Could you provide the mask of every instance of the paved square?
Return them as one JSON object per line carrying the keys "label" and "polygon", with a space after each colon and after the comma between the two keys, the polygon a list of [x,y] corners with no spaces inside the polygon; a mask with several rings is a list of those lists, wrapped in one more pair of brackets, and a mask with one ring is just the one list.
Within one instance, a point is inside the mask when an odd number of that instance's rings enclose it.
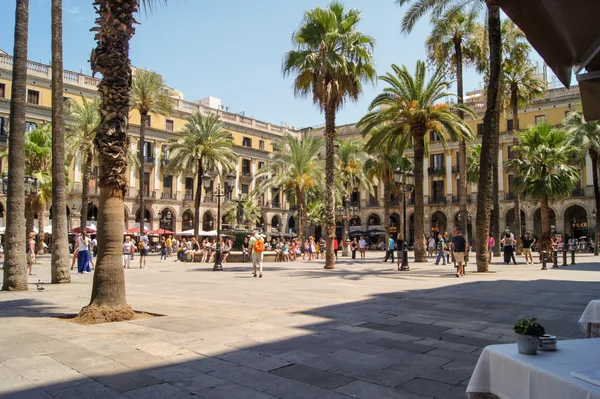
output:
{"label": "paved square", "polygon": [[322,270],[323,261],[266,264],[264,279],[253,278],[249,264],[226,264],[223,272],[212,272],[212,264],[159,262],[157,256],[150,256],[148,269],[126,269],[128,302],[134,309],[166,315],[152,319],[83,327],[57,318],[75,313],[89,302],[92,275],[73,275],[73,284],[61,286],[45,285],[45,290],[37,291],[34,282],[49,281],[49,255],[42,257],[30,281],[30,292],[0,294],[0,397],[15,398],[263,398],[465,398],[465,388],[483,346],[515,341],[510,325],[521,316],[538,316],[548,332],[565,339],[584,337],[576,322],[590,299],[597,299],[600,265],[592,255],[579,256],[577,265],[541,271],[539,265],[492,265],[493,273],[477,274],[469,267],[465,278],[456,278],[452,266],[413,263],[411,272],[398,272],[395,264],[382,263],[383,253],[370,251],[367,261],[341,259],[334,271]]}

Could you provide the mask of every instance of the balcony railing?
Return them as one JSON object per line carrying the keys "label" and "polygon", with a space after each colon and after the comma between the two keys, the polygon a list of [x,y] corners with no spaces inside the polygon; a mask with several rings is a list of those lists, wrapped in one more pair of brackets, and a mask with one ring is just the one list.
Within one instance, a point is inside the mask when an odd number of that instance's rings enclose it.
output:
{"label": "balcony railing", "polygon": [[205,195],[203,199],[203,202],[208,203],[216,203],[214,195],[210,194],[209,195]]}
{"label": "balcony railing", "polygon": [[147,165],[154,165],[155,163],[155,158],[150,156],[145,156],[144,159],[144,163]]}
{"label": "balcony railing", "polygon": [[175,200],[175,194],[174,194],[171,192],[162,192],[161,197],[161,199],[166,200]]}
{"label": "balcony railing", "polygon": [[258,206],[263,207],[267,206],[265,205],[268,204],[268,203],[263,199],[259,199],[258,202]]}
{"label": "balcony railing", "polygon": [[252,173],[247,171],[241,173],[240,177],[244,179],[252,179]]}
{"label": "balcony railing", "polygon": [[[460,197],[458,196],[452,196],[452,202],[453,204],[457,204],[460,203]],[[467,204],[471,204],[472,202],[472,198],[469,194],[467,197]]]}
{"label": "balcony railing", "polygon": [[431,205],[436,204],[446,204],[446,198],[444,197],[429,197],[429,201],[427,202]]}
{"label": "balcony railing", "polygon": [[184,200],[187,201],[193,201],[194,199],[194,195],[192,194],[186,193],[184,196]]}
{"label": "balcony railing", "polygon": [[273,202],[272,204],[272,208],[277,208],[277,209],[281,208],[281,203],[279,202]]}
{"label": "balcony railing", "polygon": [[376,199],[369,199],[366,203],[366,207],[380,207],[380,201]]}
{"label": "balcony railing", "polygon": [[573,197],[584,197],[584,190],[580,188],[573,190],[572,194],[570,195]]}
{"label": "balcony railing", "polygon": [[[156,199],[156,192],[154,191],[146,191],[144,194],[144,198],[151,199]],[[139,197],[139,189],[138,192],[137,197]]]}
{"label": "balcony railing", "polygon": [[429,175],[435,176],[439,176],[443,177],[445,175],[446,171],[445,172],[445,167],[428,167],[428,169],[427,170]]}

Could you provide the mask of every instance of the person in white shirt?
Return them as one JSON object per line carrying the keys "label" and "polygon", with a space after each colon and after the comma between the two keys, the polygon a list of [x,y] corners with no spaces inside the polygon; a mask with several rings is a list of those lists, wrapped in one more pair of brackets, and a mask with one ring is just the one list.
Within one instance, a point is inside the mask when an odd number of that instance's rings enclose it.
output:
{"label": "person in white shirt", "polygon": [[131,237],[127,236],[125,241],[123,244],[123,267],[125,268],[129,268],[130,266],[131,255],[135,250],[135,246],[131,241]]}
{"label": "person in white shirt", "polygon": [[366,248],[367,244],[366,241],[363,236],[360,236],[360,239],[358,243],[359,250],[361,257],[361,259],[365,259],[366,257]]}
{"label": "person in white shirt", "polygon": [[78,273],[83,274],[91,272],[90,262],[89,247],[89,238],[83,234],[77,239],[78,251],[78,259],[77,257],[78,265]]}

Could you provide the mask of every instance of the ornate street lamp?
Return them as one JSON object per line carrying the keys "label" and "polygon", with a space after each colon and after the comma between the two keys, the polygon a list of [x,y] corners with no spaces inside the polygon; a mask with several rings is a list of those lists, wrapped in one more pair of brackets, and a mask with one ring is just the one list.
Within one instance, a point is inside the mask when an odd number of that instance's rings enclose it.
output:
{"label": "ornate street lamp", "polygon": [[161,222],[161,226],[163,230],[163,235],[165,235],[167,226],[169,226],[169,229],[171,229],[172,215],[172,214],[169,209],[160,221]]}
{"label": "ornate street lamp", "polygon": [[[212,194],[217,197],[217,204],[218,208],[217,219],[217,241],[215,263],[213,267],[213,271],[222,271],[223,269],[221,261],[220,235],[221,221],[221,197],[226,197],[232,192],[233,188],[233,184],[235,180],[235,176],[231,171],[227,176],[228,186],[223,190],[221,189],[221,185],[220,181],[217,185],[217,189]],[[207,194],[210,192],[210,188],[211,178],[206,172],[202,177],[204,189]]]}
{"label": "ornate street lamp", "polygon": [[398,265],[398,270],[406,271],[410,270],[408,262],[408,248],[406,227],[407,223],[406,216],[406,195],[412,191],[414,187],[414,175],[411,171],[405,172],[398,167],[394,173],[394,179],[397,186],[401,189],[403,196],[403,239],[402,258]]}

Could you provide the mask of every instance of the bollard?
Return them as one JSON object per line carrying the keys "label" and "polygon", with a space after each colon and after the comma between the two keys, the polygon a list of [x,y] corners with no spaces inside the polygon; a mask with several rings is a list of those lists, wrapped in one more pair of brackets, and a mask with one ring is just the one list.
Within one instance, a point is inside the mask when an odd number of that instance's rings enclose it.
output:
{"label": "bollard", "polygon": [[554,249],[553,254],[553,268],[558,268],[558,263],[557,257],[558,259],[558,253],[557,249]]}
{"label": "bollard", "polygon": [[565,248],[563,248],[563,262],[562,267],[567,266],[567,249]]}
{"label": "bollard", "polygon": [[541,257],[542,269],[540,270],[547,270],[547,266],[546,263],[547,261],[546,256],[547,252],[545,250],[541,252]]}
{"label": "bollard", "polygon": [[575,261],[575,249],[573,249],[575,248],[571,249],[571,265],[575,265],[576,264]]}

